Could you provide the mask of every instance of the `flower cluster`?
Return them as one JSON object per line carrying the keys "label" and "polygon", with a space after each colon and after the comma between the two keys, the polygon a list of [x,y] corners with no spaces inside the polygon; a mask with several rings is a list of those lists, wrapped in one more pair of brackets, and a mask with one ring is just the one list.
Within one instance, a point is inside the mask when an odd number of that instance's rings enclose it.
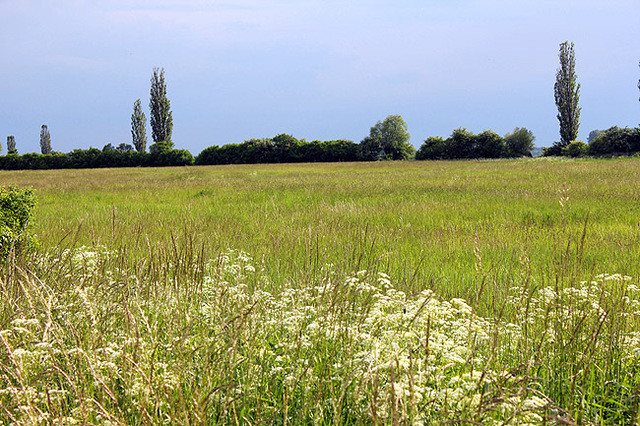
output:
{"label": "flower cluster", "polygon": [[[411,297],[393,287],[390,277],[385,274],[360,271],[338,282],[331,275],[319,285],[308,287],[286,286],[276,296],[260,290],[249,291],[246,283],[255,269],[248,266],[246,254],[229,252],[206,281],[206,298],[200,311],[213,328],[220,328],[232,314],[223,310],[232,305],[234,313],[247,313],[259,319],[260,326],[244,337],[260,348],[255,358],[243,358],[244,363],[253,365],[252,370],[263,370],[273,377],[279,377],[284,388],[306,400],[316,400],[318,387],[324,380],[343,389],[352,388],[352,395],[333,395],[317,404],[321,407],[337,407],[350,397],[349,406],[359,417],[366,416],[383,421],[399,420],[417,424],[436,418],[455,418],[471,412],[484,422],[501,422],[515,414],[520,424],[541,422],[542,418],[539,413],[549,402],[528,389],[524,378],[487,368],[492,335],[497,330],[510,329],[478,316],[464,300],[441,301],[429,289]],[[237,281],[218,280],[213,277],[229,276],[230,270]],[[252,392],[256,383],[249,382],[240,392]]]}

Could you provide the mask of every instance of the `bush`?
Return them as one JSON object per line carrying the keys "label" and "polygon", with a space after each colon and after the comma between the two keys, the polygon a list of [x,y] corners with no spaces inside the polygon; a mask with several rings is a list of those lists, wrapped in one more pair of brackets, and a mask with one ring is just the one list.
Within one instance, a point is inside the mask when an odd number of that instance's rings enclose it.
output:
{"label": "bush", "polygon": [[582,141],[578,140],[574,140],[562,149],[562,155],[570,157],[582,157],[587,155],[588,150],[588,146]]}
{"label": "bush", "polygon": [[187,150],[175,149],[171,149],[163,151],[156,151],[150,154],[150,165],[159,167],[172,166],[185,166],[194,164],[194,159],[191,153]]}
{"label": "bush", "polygon": [[22,189],[13,186],[0,188],[0,261],[4,262],[12,250],[16,253],[21,253],[29,251],[35,247],[35,237],[27,231],[33,208],[35,207],[36,201],[33,189],[29,188]]}

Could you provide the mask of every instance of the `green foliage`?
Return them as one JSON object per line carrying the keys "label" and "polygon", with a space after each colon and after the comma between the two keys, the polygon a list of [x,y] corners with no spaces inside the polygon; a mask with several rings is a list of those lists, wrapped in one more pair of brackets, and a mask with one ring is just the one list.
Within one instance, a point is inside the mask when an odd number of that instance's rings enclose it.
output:
{"label": "green foliage", "polygon": [[173,126],[172,115],[170,108],[170,102],[167,97],[167,92],[164,74],[164,68],[154,68],[151,80],[150,99],[150,123],[152,130],[152,138],[155,143],[162,142],[166,142],[170,148],[173,146],[171,139]]}
{"label": "green foliage", "polygon": [[150,154],[149,160],[150,160],[148,165],[157,167],[174,166],[185,166],[194,164],[194,159],[191,153],[188,150],[172,149],[155,151]]}
{"label": "green foliage", "polygon": [[301,148],[303,143],[293,136],[286,134],[279,134],[272,139],[277,162],[287,163],[300,162],[303,154]]}
{"label": "green foliage", "polygon": [[542,152],[542,156],[544,157],[557,156],[561,156],[563,155],[563,151],[564,145],[560,142],[554,142],[552,146],[543,148]]}
{"label": "green foliage", "polygon": [[121,152],[130,152],[134,150],[134,147],[131,145],[124,143],[120,143],[115,149]]}
{"label": "green foliage", "polygon": [[489,129],[477,135],[464,128],[457,128],[452,133],[450,137],[446,139],[439,137],[429,137],[423,144],[416,155],[416,159],[420,160],[433,159],[467,159],[512,157],[526,155],[531,155],[533,136],[531,132],[526,129],[517,128],[504,138]]}
{"label": "green foliage", "polygon": [[505,143],[503,138],[496,133],[490,130],[486,130],[475,137],[474,152],[474,158],[499,158],[504,156],[505,150]]}
{"label": "green foliage", "polygon": [[569,157],[574,157],[572,158],[581,157],[587,155],[588,149],[588,145],[583,142],[584,141],[576,140],[571,142],[566,146],[562,148],[562,155]]}
{"label": "green foliage", "polygon": [[313,141],[303,146],[305,151],[305,161],[312,162],[337,162],[356,161],[357,157],[358,145],[350,140],[330,140],[328,141]]}
{"label": "green foliage", "polygon": [[439,136],[429,136],[421,146],[415,156],[416,160],[440,160],[445,158],[445,147],[446,143],[445,139]]}
{"label": "green foliage", "polygon": [[358,151],[358,159],[362,161],[377,161],[385,159],[385,153],[382,147],[381,141],[377,139],[370,136],[366,136],[359,144]]}
{"label": "green foliage", "polygon": [[516,127],[512,132],[506,134],[504,138],[507,157],[523,157],[521,156],[531,157],[534,146],[535,137],[532,131],[525,128]]}
{"label": "green foliage", "polygon": [[146,117],[142,109],[141,104],[141,100],[137,99],[134,103],[133,113],[131,117],[131,127],[132,141],[133,145],[138,152],[144,152],[146,149],[147,140],[146,133]]}
{"label": "green foliage", "polygon": [[[231,161],[234,162],[240,162],[248,164],[267,163],[271,163],[276,162],[276,147],[273,139],[267,138],[259,139],[256,138],[245,141],[239,149],[238,148],[239,161]],[[214,163],[203,163],[206,164],[216,164]]]}
{"label": "green foliage", "polygon": [[388,115],[383,122],[379,121],[370,129],[370,135],[361,141],[360,146],[360,158],[365,161],[388,160],[406,160],[412,158],[415,154],[415,148],[409,143],[410,137],[406,123],[400,115]]}
{"label": "green foliage", "polygon": [[15,141],[15,137],[12,135],[11,135],[7,137],[7,153],[10,154],[17,154],[16,144]]}
{"label": "green foliage", "polygon": [[196,157],[195,164],[198,165],[209,165],[232,164],[240,164],[243,157],[243,151],[239,144],[226,144],[220,147],[218,146],[211,146],[206,148]]}
{"label": "green foliage", "polygon": [[445,154],[447,159],[467,159],[474,158],[474,134],[470,132],[465,128],[457,128],[452,132],[451,136],[447,139],[447,143],[445,145]]}
{"label": "green foliage", "polygon": [[40,141],[41,153],[44,154],[50,154],[52,153],[50,133],[46,125],[42,125],[41,128],[40,137]]}
{"label": "green foliage", "polygon": [[28,232],[28,226],[33,214],[33,208],[35,207],[36,201],[34,190],[30,188],[23,189],[13,186],[7,187],[0,187],[0,261],[5,261],[10,252],[21,253],[31,250],[35,245],[35,238],[32,234]]}
{"label": "green foliage", "polygon": [[173,145],[172,143],[162,140],[156,142],[149,147],[149,152],[153,154],[154,153],[158,153],[167,152],[171,150]]}
{"label": "green foliage", "polygon": [[560,123],[561,147],[568,145],[571,141],[576,140],[578,135],[579,123],[581,108],[578,108],[580,84],[577,83],[577,77],[575,71],[575,63],[574,44],[566,41],[560,44],[559,58],[560,62],[560,66],[557,71],[556,80],[554,87],[555,101],[558,111],[557,117]]}
{"label": "green foliage", "polygon": [[602,132],[589,144],[588,151],[589,155],[596,156],[631,155],[640,151],[640,128],[621,128],[614,126]]}
{"label": "green foliage", "polygon": [[307,142],[303,140],[299,140],[290,135],[280,134],[272,138],[250,139],[240,144],[226,144],[222,146],[212,146],[204,149],[196,158],[195,163],[199,165],[279,163],[314,162],[330,162],[353,161],[358,160],[358,145],[349,140],[321,141]]}
{"label": "green foliage", "polygon": [[69,153],[60,153],[44,154],[30,153],[22,155],[12,154],[0,157],[0,169],[9,170],[40,169],[70,169],[93,168],[120,167],[181,166],[193,164],[193,156],[186,150],[167,149],[165,144],[159,144],[165,148],[151,153],[135,151],[131,145],[121,144],[115,148],[111,144],[107,144],[102,150],[91,148],[85,150],[77,149]]}
{"label": "green foliage", "polygon": [[591,131],[588,136],[587,143],[590,144],[601,134],[605,131],[603,130],[595,129]]}

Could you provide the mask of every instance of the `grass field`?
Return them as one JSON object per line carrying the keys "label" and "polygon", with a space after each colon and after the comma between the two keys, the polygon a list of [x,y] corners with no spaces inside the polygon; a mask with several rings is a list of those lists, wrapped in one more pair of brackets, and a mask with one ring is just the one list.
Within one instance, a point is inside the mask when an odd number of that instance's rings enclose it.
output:
{"label": "grass field", "polygon": [[[481,308],[525,270],[532,269],[534,277],[547,279],[556,275],[560,262],[578,263],[581,280],[603,272],[618,272],[633,276],[640,275],[640,168],[637,160],[603,161],[526,160],[519,161],[272,165],[141,169],[21,172],[1,172],[0,184],[15,184],[35,187],[40,201],[35,220],[35,230],[45,247],[60,244],[103,245],[112,249],[123,247],[143,255],[151,243],[195,244],[212,256],[227,248],[244,250],[267,263],[278,279],[303,279],[329,262],[346,271],[375,268],[393,276],[408,292],[432,287],[445,297],[478,298],[477,253],[482,257],[483,272],[492,282],[492,289],[475,308]],[[584,249],[580,250],[586,222]],[[564,209],[559,201],[566,196]]]}
{"label": "grass field", "polygon": [[32,186],[38,195],[33,229],[42,243],[37,257],[6,266],[3,275],[2,331],[4,388],[0,396],[7,419],[19,422],[71,421],[120,424],[194,423],[417,423],[470,421],[500,424],[559,422],[637,424],[640,395],[640,292],[640,161],[636,159],[604,160],[531,159],[527,160],[266,165],[171,168],[0,172],[0,185]]}

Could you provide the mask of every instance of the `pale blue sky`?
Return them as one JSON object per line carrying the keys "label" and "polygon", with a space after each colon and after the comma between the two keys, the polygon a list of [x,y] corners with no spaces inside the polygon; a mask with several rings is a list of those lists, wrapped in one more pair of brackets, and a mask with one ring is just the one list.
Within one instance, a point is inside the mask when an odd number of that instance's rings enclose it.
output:
{"label": "pale blue sky", "polygon": [[196,154],[208,146],[285,133],[309,140],[350,139],[359,142],[375,122],[395,113],[405,118],[416,148],[430,135],[448,136],[455,127],[465,127],[476,133],[489,128],[503,135],[517,126],[533,130],[537,145],[547,146],[559,139],[553,92],[559,44],[566,40],[574,41],[582,107],[580,138],[586,140],[590,130],[619,126],[637,126],[640,121],[638,82],[640,75],[640,3],[636,0],[387,0],[241,0],[237,1],[173,0],[121,0],[99,1],[67,0],[0,0],[0,140],[5,148],[7,135],[15,135],[19,153],[39,151],[40,124],[48,124],[54,150],[62,151],[130,142],[130,119],[134,101],[140,97],[148,117],[149,80],[154,66],[164,67],[174,120],[173,140],[178,148],[185,148]]}

